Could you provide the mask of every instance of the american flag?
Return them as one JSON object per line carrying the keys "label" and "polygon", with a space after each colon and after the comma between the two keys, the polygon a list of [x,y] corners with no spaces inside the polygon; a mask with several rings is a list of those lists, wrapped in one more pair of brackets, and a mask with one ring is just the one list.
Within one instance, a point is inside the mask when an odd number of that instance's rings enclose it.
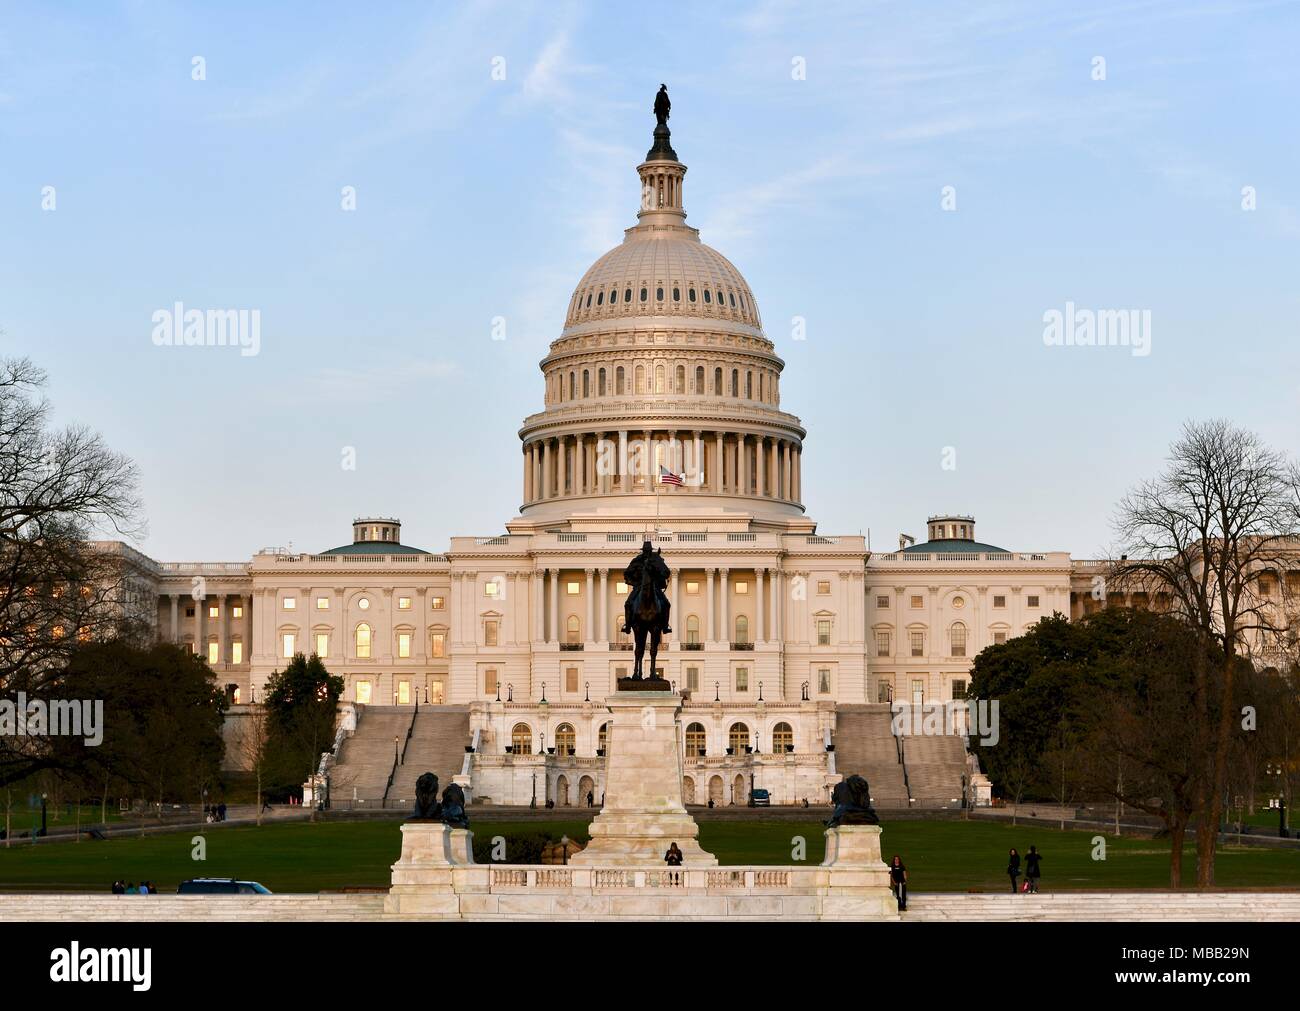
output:
{"label": "american flag", "polygon": [[684,486],[683,478],[661,465],[659,479],[661,484],[666,484],[678,486]]}

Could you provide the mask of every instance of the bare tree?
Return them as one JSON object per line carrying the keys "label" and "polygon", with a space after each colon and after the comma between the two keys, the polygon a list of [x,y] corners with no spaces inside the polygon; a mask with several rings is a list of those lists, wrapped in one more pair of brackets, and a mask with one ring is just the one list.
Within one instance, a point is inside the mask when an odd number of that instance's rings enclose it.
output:
{"label": "bare tree", "polygon": [[269,737],[264,714],[260,707],[250,706],[248,716],[241,721],[236,748],[236,754],[255,776],[256,790],[256,825],[262,825],[264,774],[267,766]]}
{"label": "bare tree", "polygon": [[1208,746],[1204,755],[1203,797],[1197,813],[1197,884],[1202,887],[1213,885],[1216,838],[1224,807],[1228,764],[1236,717],[1233,706],[1236,668],[1242,657],[1258,661],[1277,649],[1286,631],[1277,608],[1257,591],[1260,573],[1274,572],[1300,548],[1296,527],[1300,526],[1300,482],[1295,465],[1262,443],[1258,436],[1221,420],[1186,424],[1172,446],[1167,467],[1161,475],[1138,486],[1123,499],[1115,525],[1125,554],[1112,573],[1123,585],[1139,587],[1161,599],[1214,647],[1218,661],[1197,661],[1192,672],[1196,694],[1195,716]]}

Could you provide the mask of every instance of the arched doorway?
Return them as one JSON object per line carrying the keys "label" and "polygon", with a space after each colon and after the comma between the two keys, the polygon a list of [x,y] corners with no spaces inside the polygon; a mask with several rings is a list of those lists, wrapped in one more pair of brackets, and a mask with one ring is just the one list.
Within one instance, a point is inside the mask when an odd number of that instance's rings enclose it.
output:
{"label": "arched doorway", "polygon": [[556,802],[557,806],[569,806],[570,801],[569,796],[569,784],[567,779],[564,775],[560,775],[557,780],[556,785]]}
{"label": "arched doorway", "polygon": [[695,784],[692,777],[686,776],[683,780],[683,800],[684,804],[689,805],[695,804]]}
{"label": "arched doorway", "polygon": [[709,799],[716,806],[721,806],[723,802],[724,786],[722,778],[716,774],[709,780]]}
{"label": "arched doorway", "polygon": [[589,776],[583,775],[579,781],[577,802],[579,806],[585,806],[589,804],[588,796],[591,795],[590,804],[594,806],[596,799],[594,792],[595,781]]}
{"label": "arched doorway", "polygon": [[732,803],[736,805],[744,805],[747,800],[745,783],[745,779],[743,775],[737,774],[734,778],[732,786]]}

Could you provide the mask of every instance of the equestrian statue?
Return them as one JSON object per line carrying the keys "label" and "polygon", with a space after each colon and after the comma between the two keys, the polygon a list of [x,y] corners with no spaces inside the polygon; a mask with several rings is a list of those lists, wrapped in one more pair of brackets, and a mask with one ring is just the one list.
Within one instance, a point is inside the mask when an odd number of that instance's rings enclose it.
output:
{"label": "equestrian statue", "polygon": [[630,680],[637,681],[647,678],[643,671],[643,659],[648,638],[650,647],[650,668],[649,679],[655,679],[655,664],[662,636],[672,632],[669,622],[671,606],[665,592],[671,572],[659,551],[654,550],[650,541],[646,539],[640,552],[624,570],[624,583],[630,590],[624,606],[625,618],[623,629],[625,634],[633,634],[635,639],[635,652],[633,673]]}

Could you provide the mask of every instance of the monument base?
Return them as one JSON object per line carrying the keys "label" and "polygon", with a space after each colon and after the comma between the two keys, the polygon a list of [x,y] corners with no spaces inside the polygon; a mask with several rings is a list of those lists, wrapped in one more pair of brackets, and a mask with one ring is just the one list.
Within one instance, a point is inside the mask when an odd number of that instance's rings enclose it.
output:
{"label": "monument base", "polygon": [[472,833],[469,829],[455,828],[436,821],[407,821],[402,824],[402,849],[399,861],[392,866],[391,885],[384,912],[397,915],[446,916],[456,919],[460,914],[460,900],[455,887],[453,868],[473,865]]}
{"label": "monument base", "polygon": [[605,805],[590,825],[591,843],[569,861],[574,866],[666,867],[665,854],[674,841],[682,852],[684,867],[717,866],[717,858],[699,847],[698,826],[683,805],[679,714],[682,698],[672,691],[644,690],[647,681],[642,679],[635,690],[621,689],[605,700],[611,716],[607,750]]}
{"label": "monument base", "polygon": [[890,887],[889,869],[882,860],[880,841],[882,829],[877,825],[843,825],[826,829],[826,855],[820,867],[827,869],[828,875],[822,902],[821,919],[847,919],[852,920],[898,918],[898,905]]}

